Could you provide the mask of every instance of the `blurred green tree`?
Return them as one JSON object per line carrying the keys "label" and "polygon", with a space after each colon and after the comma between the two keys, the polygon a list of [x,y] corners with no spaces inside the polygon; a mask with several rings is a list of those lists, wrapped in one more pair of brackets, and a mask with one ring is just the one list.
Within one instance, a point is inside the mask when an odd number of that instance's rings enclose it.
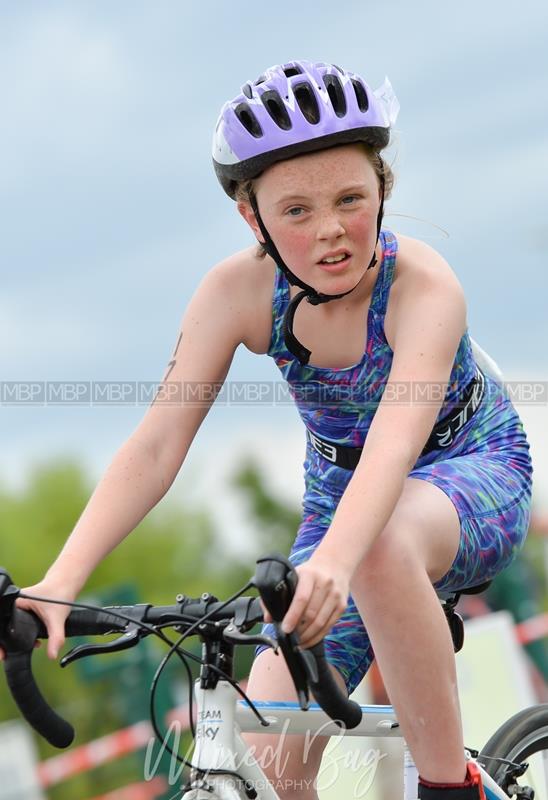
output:
{"label": "blurred green tree", "polygon": [[[93,573],[86,587],[86,596],[128,583],[140,599],[160,604],[173,602],[178,592],[199,596],[206,586],[217,587],[222,592],[234,584],[224,574],[230,573],[231,561],[223,554],[209,514],[203,511],[190,511],[163,505],[151,512],[135,530]],[[57,554],[77,521],[91,493],[91,484],[80,466],[72,460],[59,459],[35,468],[21,491],[10,491],[4,486],[0,487],[0,540],[2,544],[0,563],[7,568],[16,585],[27,586],[38,581]],[[128,722],[123,703],[117,700],[116,683],[108,678],[85,682],[81,672],[73,665],[62,671],[49,662],[42,647],[33,657],[34,669],[43,692],[53,706],[74,725],[77,732],[76,744],[84,743],[123,727]],[[126,758],[51,788],[47,795],[53,800],[93,797],[108,789],[143,778],[142,765],[131,758]],[[3,688],[0,692],[0,720],[20,717],[7,692]],[[56,750],[37,737],[37,745],[42,759],[57,754]],[[113,662],[122,656],[114,654]]]}
{"label": "blurred green tree", "polygon": [[289,504],[286,499],[277,498],[267,485],[267,481],[256,463],[251,459],[246,459],[234,474],[232,480],[233,486],[241,492],[246,500],[250,518],[256,527],[253,544],[255,548],[254,556],[276,550],[288,556],[301,519],[301,513],[300,509]]}

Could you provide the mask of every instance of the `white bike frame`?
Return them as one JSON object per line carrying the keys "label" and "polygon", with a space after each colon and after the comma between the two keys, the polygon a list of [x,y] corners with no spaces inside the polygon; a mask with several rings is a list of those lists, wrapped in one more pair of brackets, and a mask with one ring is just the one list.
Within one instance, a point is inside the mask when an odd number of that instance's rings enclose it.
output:
{"label": "white bike frame", "polygon": [[[303,712],[297,703],[254,701],[255,706],[270,724],[267,729],[262,725],[245,701],[240,700],[238,693],[230,683],[221,679],[214,689],[201,689],[199,679],[194,686],[197,704],[196,743],[191,763],[199,770],[207,773],[212,769],[225,769],[236,772],[256,788],[258,800],[279,800],[279,796],[268,781],[240,734],[246,732],[312,735],[341,736],[341,729],[314,703],[307,712]],[[363,716],[359,725],[344,736],[403,738],[391,705],[361,705]],[[198,782],[182,796],[185,800],[246,800],[245,792],[238,786],[234,776],[207,774],[205,781],[214,791],[201,789]],[[402,800],[417,800],[418,774],[407,748],[402,785]],[[508,796],[478,764],[482,777],[487,800],[508,800]]]}

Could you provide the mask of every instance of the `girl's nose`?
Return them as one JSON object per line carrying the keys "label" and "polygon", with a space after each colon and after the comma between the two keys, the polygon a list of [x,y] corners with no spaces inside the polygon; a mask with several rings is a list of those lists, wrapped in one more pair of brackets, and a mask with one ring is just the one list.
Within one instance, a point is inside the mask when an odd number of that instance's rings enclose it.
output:
{"label": "girl's nose", "polygon": [[326,211],[321,216],[318,225],[317,233],[318,239],[330,239],[339,237],[345,233],[345,229],[338,215],[335,211]]}

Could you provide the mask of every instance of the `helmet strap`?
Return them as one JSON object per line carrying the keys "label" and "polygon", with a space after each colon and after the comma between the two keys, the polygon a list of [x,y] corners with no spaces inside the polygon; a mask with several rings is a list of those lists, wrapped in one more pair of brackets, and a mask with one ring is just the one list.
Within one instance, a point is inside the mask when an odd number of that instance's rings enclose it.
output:
{"label": "helmet strap", "polygon": [[298,306],[305,297],[311,305],[316,305],[342,298],[356,289],[368,270],[374,267],[377,263],[375,250],[379,237],[382,223],[384,208],[385,183],[384,178],[384,167],[381,156],[377,154],[382,167],[380,178],[381,198],[377,220],[377,236],[375,246],[371,260],[366,270],[354,287],[342,293],[331,295],[318,292],[295,275],[284,262],[264,224],[258,208],[256,197],[253,191],[249,191],[249,200],[260,230],[264,240],[264,248],[284,274],[290,284],[302,288],[300,292],[291,299],[283,319],[283,325],[284,341],[287,348],[299,361],[303,365],[308,364],[311,353],[295,336],[293,332],[293,321]]}

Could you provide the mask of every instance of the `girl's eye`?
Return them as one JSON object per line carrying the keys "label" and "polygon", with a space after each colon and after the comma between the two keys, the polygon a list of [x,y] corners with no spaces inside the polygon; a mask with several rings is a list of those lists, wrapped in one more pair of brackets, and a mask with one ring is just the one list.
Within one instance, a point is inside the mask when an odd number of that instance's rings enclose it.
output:
{"label": "girl's eye", "polygon": [[303,211],[302,207],[291,207],[287,212],[288,215],[295,217],[300,216],[301,212]]}
{"label": "girl's eye", "polygon": [[356,196],[346,196],[344,197],[343,197],[341,202],[345,204],[349,204],[353,201],[357,200],[359,198]]}

